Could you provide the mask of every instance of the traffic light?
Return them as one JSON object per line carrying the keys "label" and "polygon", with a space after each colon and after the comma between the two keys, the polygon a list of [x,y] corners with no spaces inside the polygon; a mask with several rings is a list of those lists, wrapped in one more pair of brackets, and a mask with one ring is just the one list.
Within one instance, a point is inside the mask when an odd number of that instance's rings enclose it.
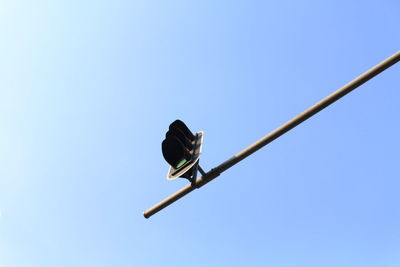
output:
{"label": "traffic light", "polygon": [[176,120],[169,125],[169,129],[166,134],[166,136],[162,143],[162,152],[165,159],[170,166],[168,173],[167,179],[170,180],[180,177],[188,179],[191,181],[196,178],[198,163],[202,147],[203,133],[202,131],[193,134],[185,124],[180,120]]}

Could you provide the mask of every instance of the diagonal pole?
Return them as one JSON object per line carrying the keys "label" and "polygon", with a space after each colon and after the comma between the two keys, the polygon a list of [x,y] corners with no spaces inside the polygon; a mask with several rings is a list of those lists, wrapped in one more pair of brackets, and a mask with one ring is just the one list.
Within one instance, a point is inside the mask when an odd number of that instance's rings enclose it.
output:
{"label": "diagonal pole", "polygon": [[193,183],[186,186],[181,189],[174,194],[160,202],[143,213],[144,217],[148,218],[187,194],[209,182],[220,175],[223,172],[258,150],[287,132],[314,115],[339,99],[396,63],[400,60],[400,50],[369,70],[342,87],[335,92],[328,96],[293,118],[270,133],[245,149],[235,155],[231,158],[204,174]]}

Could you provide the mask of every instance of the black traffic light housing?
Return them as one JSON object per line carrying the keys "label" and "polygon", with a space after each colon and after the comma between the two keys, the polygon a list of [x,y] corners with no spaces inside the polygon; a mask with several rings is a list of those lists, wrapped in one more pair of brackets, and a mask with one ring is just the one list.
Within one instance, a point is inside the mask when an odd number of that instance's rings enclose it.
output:
{"label": "black traffic light housing", "polygon": [[192,182],[194,181],[197,175],[198,166],[203,140],[203,132],[201,131],[193,134],[187,126],[180,120],[176,120],[169,125],[169,129],[166,134],[166,136],[162,143],[162,152],[165,159],[170,166],[168,173],[167,179],[172,180],[179,177],[185,178]]}

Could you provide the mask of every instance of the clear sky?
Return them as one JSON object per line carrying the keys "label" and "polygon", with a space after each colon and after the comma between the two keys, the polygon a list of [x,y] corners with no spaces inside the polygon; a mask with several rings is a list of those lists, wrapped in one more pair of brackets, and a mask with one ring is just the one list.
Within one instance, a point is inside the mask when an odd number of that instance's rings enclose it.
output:
{"label": "clear sky", "polygon": [[194,131],[205,130],[201,166],[208,171],[392,54],[400,49],[400,2],[395,0],[369,1],[105,1],[13,1],[0,2],[0,267],[76,267],[131,266],[145,267],[214,266],[339,267],[400,266],[400,155],[400,104],[400,62],[344,98],[224,173],[217,179],[147,220],[143,218],[142,212],[187,184],[186,180],[169,181],[165,179],[168,166],[161,155],[161,142],[169,124],[179,117]]}

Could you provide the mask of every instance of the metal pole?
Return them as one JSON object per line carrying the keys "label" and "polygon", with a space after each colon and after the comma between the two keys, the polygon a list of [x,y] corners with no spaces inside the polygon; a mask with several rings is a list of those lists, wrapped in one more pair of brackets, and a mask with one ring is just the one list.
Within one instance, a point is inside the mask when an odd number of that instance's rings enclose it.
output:
{"label": "metal pole", "polygon": [[298,115],[242,151],[232,157],[218,166],[212,169],[201,177],[196,179],[195,183],[186,186],[174,194],[160,202],[143,213],[144,217],[148,218],[156,213],[197,188],[199,188],[217,177],[223,172],[258,150],[306,120],[358,87],[396,63],[400,60],[400,50],[390,57],[380,63],[344,86]]}

